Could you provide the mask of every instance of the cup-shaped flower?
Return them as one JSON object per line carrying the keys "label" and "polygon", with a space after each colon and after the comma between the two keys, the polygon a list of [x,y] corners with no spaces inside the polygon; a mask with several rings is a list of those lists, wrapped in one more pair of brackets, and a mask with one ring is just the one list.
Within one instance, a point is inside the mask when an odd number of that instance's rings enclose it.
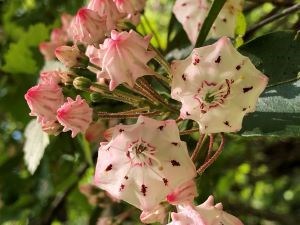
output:
{"label": "cup-shaped flower", "polygon": [[74,138],[79,132],[84,133],[87,129],[92,121],[92,117],[93,111],[89,106],[84,99],[82,99],[78,94],[75,100],[74,100],[68,97],[66,102],[57,110],[57,119],[62,126],[64,127],[63,132],[69,131],[69,129],[72,133],[72,137]]}
{"label": "cup-shaped flower", "polygon": [[80,8],[82,9],[79,9],[76,15],[72,21],[68,31],[70,35],[75,43],[79,42],[88,45],[97,45],[101,43],[104,39],[107,31],[106,24],[106,18],[104,17],[100,17],[95,11],[88,9],[84,8]]}
{"label": "cup-shaped flower", "polygon": [[172,192],[167,195],[167,200],[170,204],[175,205],[187,203],[192,203],[194,199],[198,194],[196,184],[194,180],[191,180],[183,184],[178,187]]}
{"label": "cup-shaped flower", "polygon": [[125,16],[126,16],[126,14],[119,12],[117,8],[115,3],[111,0],[90,0],[90,1],[87,6],[87,8],[96,12],[97,12],[100,17],[105,17],[106,19],[106,26],[108,31],[110,31],[117,28],[117,24],[119,20]]}
{"label": "cup-shaped flower", "polygon": [[180,185],[195,177],[196,174],[195,167],[188,154],[186,144],[180,140],[178,129],[175,120],[159,121],[146,117],[140,116],[136,124],[130,125],[118,125],[109,131],[109,142],[101,143],[99,150],[97,163],[94,181],[96,185],[110,193],[112,196],[125,201],[145,211],[151,211],[161,202],[166,199],[167,195]]}
{"label": "cup-shaped flower", "polygon": [[140,12],[144,9],[146,2],[146,0],[113,0],[115,3],[118,9],[121,13],[134,14],[136,12]]}
{"label": "cup-shaped flower", "polygon": [[[190,39],[191,43],[195,45],[200,29],[201,31],[202,26],[211,6],[211,2],[207,0],[177,0],[173,8],[173,12],[176,17],[183,27],[186,32],[189,39]],[[228,0],[220,12],[213,25],[207,38],[218,38],[224,36],[234,37],[236,25],[236,19],[239,12],[240,14],[242,10],[243,0]]]}
{"label": "cup-shaped flower", "polygon": [[209,198],[202,204],[198,206],[189,205],[181,205],[177,207],[178,211],[177,213],[171,213],[172,222],[167,225],[221,225],[219,224],[228,225],[244,225],[239,219],[234,216],[223,211],[223,207],[221,203],[214,205],[214,201],[213,196],[209,196]]}
{"label": "cup-shaped flower", "polygon": [[132,30],[129,32],[119,32],[112,30],[110,38],[105,39],[104,43],[100,45],[100,48],[98,53],[99,59],[97,60],[93,59],[94,62],[100,62],[98,66],[102,68],[102,72],[98,73],[98,78],[105,78],[110,79],[110,83],[109,87],[111,91],[117,86],[122,83],[126,83],[131,86],[134,86],[136,79],[142,76],[147,75],[154,75],[155,73],[147,64],[149,60],[153,58],[156,55],[154,51],[148,50],[149,42],[151,38],[149,36],[143,37],[139,35],[139,34]]}
{"label": "cup-shaped flower", "polygon": [[183,60],[178,60],[173,62],[172,67],[173,78],[171,96],[182,103],[181,114],[181,118],[198,121],[201,133],[235,132],[241,129],[243,117],[247,113],[255,111],[256,102],[259,96],[265,88],[269,79],[254,67],[250,59],[240,54],[233,46],[228,38],[222,37],[215,44],[199,48],[194,49],[189,57]]}
{"label": "cup-shaped flower", "polygon": [[153,210],[149,211],[142,211],[141,216],[140,214],[140,219],[143,223],[148,224],[159,222],[159,223],[163,224],[164,221],[166,217],[166,212],[165,208],[161,205],[156,206]]}
{"label": "cup-shaped flower", "polygon": [[42,82],[33,87],[29,89],[25,95],[25,98],[29,107],[31,110],[30,115],[33,116],[37,116],[39,122],[54,121],[56,120],[56,112],[59,107],[63,104],[64,100],[64,98],[61,87],[55,82],[51,80],[48,81],[50,82]]}

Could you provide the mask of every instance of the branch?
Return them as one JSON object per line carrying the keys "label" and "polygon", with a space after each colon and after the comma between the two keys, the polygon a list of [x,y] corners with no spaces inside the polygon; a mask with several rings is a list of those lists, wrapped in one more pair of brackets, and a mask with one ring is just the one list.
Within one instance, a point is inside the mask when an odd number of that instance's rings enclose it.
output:
{"label": "branch", "polygon": [[260,28],[276,20],[293,13],[299,11],[300,9],[300,3],[299,3],[295,5],[285,9],[281,11],[281,12],[274,15],[259,22],[248,30],[245,35],[246,37],[251,35],[251,34],[255,32]]}
{"label": "branch", "polygon": [[247,1],[259,4],[267,3],[271,3],[277,6],[292,6],[294,5],[294,1],[292,0],[249,0]]}

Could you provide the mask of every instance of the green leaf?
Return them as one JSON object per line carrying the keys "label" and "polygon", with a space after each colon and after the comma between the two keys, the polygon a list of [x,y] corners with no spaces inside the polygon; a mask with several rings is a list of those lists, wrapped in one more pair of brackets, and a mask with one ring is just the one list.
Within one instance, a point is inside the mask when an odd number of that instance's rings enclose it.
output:
{"label": "green leaf", "polygon": [[92,155],[91,153],[91,149],[89,143],[85,138],[84,136],[80,134],[79,136],[78,134],[78,138],[77,138],[80,144],[82,150],[84,154],[86,160],[92,168],[94,166],[93,163]]}
{"label": "green leaf", "polygon": [[262,36],[255,39],[243,45],[238,49],[240,53],[250,58],[252,62],[257,68],[269,77],[269,85],[278,83],[295,78],[300,70],[300,40],[296,37],[296,32],[288,31],[279,31]]}
{"label": "green leaf", "polygon": [[266,90],[258,100],[257,108],[256,112],[249,115],[245,117],[243,125],[242,135],[270,135],[293,136],[300,136],[300,79],[298,81],[281,85],[266,89]]}
{"label": "green leaf", "polygon": [[227,0],[214,0],[207,17],[206,18],[201,29],[196,42],[195,47],[201,47],[204,43],[209,32],[216,18],[223,7],[226,1]]}

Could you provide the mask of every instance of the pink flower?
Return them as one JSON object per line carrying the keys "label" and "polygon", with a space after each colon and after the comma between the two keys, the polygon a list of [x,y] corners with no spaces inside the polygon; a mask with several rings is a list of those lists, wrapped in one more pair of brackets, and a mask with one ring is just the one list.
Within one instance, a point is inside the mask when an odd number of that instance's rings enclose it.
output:
{"label": "pink flower", "polygon": [[119,12],[115,4],[112,0],[90,0],[89,4],[88,4],[87,8],[96,12],[97,12],[100,17],[105,17],[106,19],[106,26],[108,31],[110,31],[117,28],[117,24],[120,19],[126,16],[125,14]]}
{"label": "pink flower", "polygon": [[192,203],[195,197],[198,195],[197,190],[196,183],[192,180],[191,180],[187,182],[178,187],[172,192],[167,195],[167,200],[170,204],[175,205],[186,203]]}
{"label": "pink flower", "polygon": [[30,115],[33,116],[37,116],[39,122],[40,121],[55,121],[56,119],[56,112],[59,107],[63,104],[64,98],[61,87],[58,86],[56,82],[51,81],[49,82],[43,82],[29,89],[25,95],[25,98],[29,107],[31,110]]}
{"label": "pink flower", "polygon": [[64,31],[65,32],[67,33],[73,19],[73,16],[69,14],[65,13],[64,12],[61,16],[62,28]]}
{"label": "pink flower", "polygon": [[71,35],[74,41],[75,42],[79,42],[85,44],[97,45],[103,41],[105,37],[105,33],[107,32],[106,24],[106,20],[105,17],[101,17],[94,11],[89,9],[83,8],[81,8],[77,13],[70,26],[69,31],[70,37]]}
{"label": "pink flower", "polygon": [[62,128],[62,127],[57,120],[52,120],[50,121],[43,121],[41,122],[42,130],[48,134],[51,135],[55,135],[55,136],[59,134],[61,132]]}
{"label": "pink flower", "polygon": [[39,50],[42,55],[43,55],[45,60],[47,61],[51,60],[55,58],[55,53],[54,55],[55,48],[58,46],[50,42],[43,42],[39,44]]}
{"label": "pink flower", "polygon": [[174,61],[171,68],[173,76],[171,96],[182,103],[181,114],[181,118],[194,120],[198,122],[201,133],[235,132],[241,129],[243,117],[247,113],[255,111],[256,102],[259,96],[265,88],[269,79],[255,68],[255,67],[248,58],[239,54],[233,46],[228,38],[224,37],[212,45],[194,49],[191,55],[185,59]]}
{"label": "pink flower", "polygon": [[110,193],[112,196],[125,201],[145,211],[151,211],[162,201],[166,198],[166,196],[178,186],[195,177],[196,174],[195,167],[188,154],[186,144],[180,140],[179,132],[175,120],[159,121],[146,117],[140,116],[136,124],[130,125],[119,125],[110,130],[111,136],[110,142],[100,143],[98,158],[94,181],[96,185]]}
{"label": "pink flower", "polygon": [[48,83],[52,82],[57,84],[61,83],[61,78],[60,73],[62,72],[56,71],[48,71],[44,72],[41,72],[40,75],[40,83]]}
{"label": "pink flower", "polygon": [[114,30],[111,33],[111,38],[106,39],[102,45],[100,45],[100,49],[98,55],[99,57],[98,61],[100,62],[99,66],[102,68],[102,72],[98,74],[98,78],[107,78],[111,79],[110,84],[110,90],[112,90],[117,86],[122,83],[126,83],[130,85],[130,86],[134,86],[135,80],[140,77],[146,75],[152,75],[156,73],[148,66],[147,67],[147,62],[155,56],[155,52],[148,50],[150,38],[149,36],[145,37],[144,38],[134,31],[132,29],[129,33],[125,31],[120,33]]}
{"label": "pink flower", "polygon": [[55,49],[55,54],[58,60],[62,62],[66,67],[71,68],[80,65],[81,63],[82,58],[81,53],[77,46],[75,45],[71,46],[61,46]]}
{"label": "pink flower", "polygon": [[[192,44],[195,45],[199,32],[202,26],[211,6],[211,2],[207,0],[177,0],[173,8],[173,12],[178,20],[182,25],[188,36]],[[237,15],[242,11],[243,0],[227,0],[223,8],[216,19],[208,36],[208,38],[218,38],[224,36],[234,37],[235,33]]]}
{"label": "pink flower", "polygon": [[161,205],[156,206],[153,210],[149,211],[142,211],[141,216],[140,214],[140,219],[143,223],[147,224],[159,222],[159,223],[163,224],[164,221],[166,216],[166,212],[165,208]]}
{"label": "pink flower", "polygon": [[146,0],[113,0],[115,3],[118,9],[121,13],[134,14],[136,12],[140,12],[144,9],[146,2]]}
{"label": "pink flower", "polygon": [[188,205],[182,205],[178,207],[178,213],[171,213],[172,222],[167,225],[217,225],[221,224],[226,225],[243,225],[243,223],[237,218],[223,211],[223,207],[221,203],[214,205],[214,200],[213,196],[209,196],[209,198],[202,204],[198,206]]}
{"label": "pink flower", "polygon": [[63,132],[69,131],[70,130],[72,131],[72,135],[70,135],[74,138],[79,132],[85,133],[85,132],[89,126],[92,121],[92,117],[93,111],[89,106],[84,99],[83,99],[78,95],[77,94],[76,100],[72,100],[72,99],[68,97],[66,102],[57,110],[57,119],[62,126],[64,126]]}

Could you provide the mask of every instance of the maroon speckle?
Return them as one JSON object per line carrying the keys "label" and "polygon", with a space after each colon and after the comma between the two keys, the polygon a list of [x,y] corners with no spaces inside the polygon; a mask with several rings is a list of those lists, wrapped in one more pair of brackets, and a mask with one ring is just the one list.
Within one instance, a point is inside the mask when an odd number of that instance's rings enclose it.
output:
{"label": "maroon speckle", "polygon": [[162,125],[157,128],[162,131],[164,127],[163,125]]}
{"label": "maroon speckle", "polygon": [[182,5],[183,7],[187,5],[187,3],[182,3],[181,7]]}
{"label": "maroon speckle", "polygon": [[253,86],[249,86],[251,87],[247,87],[243,88],[243,92],[245,93],[253,89]]}
{"label": "maroon speckle", "polygon": [[236,65],[236,70],[240,70],[241,68],[241,66],[239,64],[237,67]]}
{"label": "maroon speckle", "polygon": [[184,74],[182,74],[182,78],[185,82],[186,80],[186,75]]}
{"label": "maroon speckle", "polygon": [[208,112],[204,110],[201,110],[201,114],[202,113],[204,114]]}
{"label": "maroon speckle", "polygon": [[124,190],[125,186],[124,184],[121,184],[119,190],[120,191]]}
{"label": "maroon speckle", "polygon": [[168,184],[168,180],[165,178],[163,178],[163,181],[166,187]]}
{"label": "maroon speckle", "polygon": [[186,19],[190,19],[190,16],[186,16]]}
{"label": "maroon speckle", "polygon": [[246,111],[247,108],[243,108],[243,111]]}
{"label": "maroon speckle", "polygon": [[220,63],[221,61],[221,56],[217,56],[219,57],[215,60],[215,63]]}
{"label": "maroon speckle", "polygon": [[178,142],[172,142],[171,144],[175,146],[178,146]]}
{"label": "maroon speckle", "polygon": [[119,129],[119,131],[121,134],[124,130],[125,129]]}
{"label": "maroon speckle", "polygon": [[171,160],[172,167],[173,166],[180,166],[180,163],[179,162],[175,160]]}
{"label": "maroon speckle", "polygon": [[225,121],[224,123],[225,125],[230,127],[230,125],[228,121]]}
{"label": "maroon speckle", "polygon": [[126,155],[128,158],[132,158],[130,156],[130,152],[128,151],[127,150]]}
{"label": "maroon speckle", "polygon": [[125,176],[124,179],[128,180],[128,176]]}
{"label": "maroon speckle", "polygon": [[196,64],[200,63],[200,59],[199,58],[195,58],[193,64],[194,65],[198,65]]}
{"label": "maroon speckle", "polygon": [[141,191],[144,196],[146,196],[147,189],[148,187],[143,184],[141,186]]}
{"label": "maroon speckle", "polygon": [[110,164],[106,167],[105,171],[109,171],[112,170],[112,164]]}
{"label": "maroon speckle", "polygon": [[224,18],[221,20],[225,23],[228,21],[226,20],[228,19]]}
{"label": "maroon speckle", "polygon": [[188,116],[192,115],[190,113],[186,111],[186,115]]}

